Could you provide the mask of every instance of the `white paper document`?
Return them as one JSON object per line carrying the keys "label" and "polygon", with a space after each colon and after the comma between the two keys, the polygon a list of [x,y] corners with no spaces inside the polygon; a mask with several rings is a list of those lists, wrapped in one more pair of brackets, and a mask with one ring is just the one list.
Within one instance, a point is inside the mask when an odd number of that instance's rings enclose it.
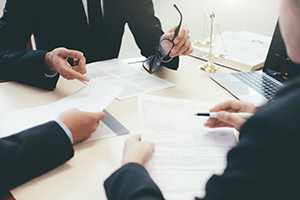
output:
{"label": "white paper document", "polygon": [[139,94],[141,94],[155,91],[175,86],[175,84],[169,82],[155,76],[151,75],[146,72],[141,71],[117,59],[103,61],[92,63],[87,65],[87,72],[86,76],[92,79],[99,77],[111,83],[119,86],[125,88],[117,97],[117,99],[121,100],[137,96]]}
{"label": "white paper document", "polygon": [[[76,92],[62,99],[48,105],[31,108],[26,109],[2,112],[0,114],[0,138],[16,133],[29,128],[55,119],[62,112],[72,108],[77,108],[82,111],[99,112],[103,110],[123,89],[100,79],[94,79],[87,85],[82,88]],[[106,124],[101,122],[97,130],[92,134],[92,138],[88,139],[92,140],[108,137],[116,135]]]}
{"label": "white paper document", "polygon": [[206,112],[216,104],[211,103],[159,97],[147,95],[143,95],[138,98],[141,121],[142,129],[142,140],[147,140],[155,142],[155,151],[153,156],[147,164],[146,167],[150,175],[161,190],[164,196],[168,200],[193,200],[195,196],[202,197],[205,195],[205,186],[208,179],[214,174],[221,174],[225,168],[226,164],[226,157],[228,152],[237,142],[233,129],[225,128],[211,129],[203,127],[203,123],[209,118],[194,115],[199,112]]}

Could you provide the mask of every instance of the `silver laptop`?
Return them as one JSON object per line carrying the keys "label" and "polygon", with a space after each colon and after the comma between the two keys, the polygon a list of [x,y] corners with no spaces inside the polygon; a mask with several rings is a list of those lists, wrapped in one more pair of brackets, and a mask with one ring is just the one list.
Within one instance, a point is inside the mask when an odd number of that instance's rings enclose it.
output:
{"label": "silver laptop", "polygon": [[300,75],[300,65],[296,64],[289,60],[286,51],[284,43],[282,39],[280,31],[278,21],[277,23],[270,46],[268,54],[262,71],[245,72],[229,73],[222,73],[210,74],[210,77],[236,97],[241,100],[247,102],[251,102],[258,107],[263,105],[269,101],[280,88],[284,86],[287,81],[296,77]]}

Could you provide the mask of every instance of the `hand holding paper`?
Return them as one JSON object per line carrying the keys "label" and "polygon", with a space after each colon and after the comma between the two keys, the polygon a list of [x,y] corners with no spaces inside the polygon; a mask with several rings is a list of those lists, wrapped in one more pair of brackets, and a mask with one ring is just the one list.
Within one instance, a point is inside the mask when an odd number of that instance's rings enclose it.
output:
{"label": "hand holding paper", "polygon": [[71,133],[73,138],[73,144],[75,144],[84,140],[91,137],[92,133],[96,131],[99,125],[100,121],[100,120],[104,120],[105,116],[104,112],[99,112],[95,113],[91,112],[86,112],[80,111],[77,109],[70,109],[60,114],[57,119],[59,120],[67,126]]}
{"label": "hand holding paper", "polygon": [[[93,80],[87,85],[82,88],[76,92],[62,99],[48,105],[42,106],[26,109],[4,112],[0,113],[0,138],[7,136],[40,124],[44,123],[48,121],[53,120],[62,112],[73,108],[76,108],[81,111],[90,112],[101,112],[123,89],[119,87],[97,78]],[[105,137],[112,136],[111,134],[105,134],[105,132],[114,133],[109,128],[105,126],[101,126],[102,122],[93,136],[93,139],[97,139]],[[101,127],[105,129],[105,131],[100,131]]]}

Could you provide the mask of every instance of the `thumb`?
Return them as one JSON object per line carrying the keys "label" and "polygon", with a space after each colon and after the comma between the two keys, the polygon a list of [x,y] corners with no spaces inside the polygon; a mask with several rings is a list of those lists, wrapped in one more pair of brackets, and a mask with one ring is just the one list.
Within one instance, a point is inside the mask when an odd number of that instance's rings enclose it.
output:
{"label": "thumb", "polygon": [[99,113],[95,113],[97,118],[99,121],[105,119],[105,113],[103,112],[97,112]]}
{"label": "thumb", "polygon": [[231,113],[223,111],[219,111],[221,112],[218,112],[217,117],[220,121],[222,121],[233,126],[238,130],[240,130],[241,126],[246,122],[246,119],[233,115]]}

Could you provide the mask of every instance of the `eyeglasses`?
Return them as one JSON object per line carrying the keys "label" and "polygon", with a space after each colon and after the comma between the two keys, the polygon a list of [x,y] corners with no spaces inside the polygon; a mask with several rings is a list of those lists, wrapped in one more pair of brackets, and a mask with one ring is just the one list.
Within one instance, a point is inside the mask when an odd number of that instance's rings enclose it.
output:
{"label": "eyeglasses", "polygon": [[182,19],[182,15],[175,3],[174,5],[173,5],[178,12],[179,12],[180,16],[180,20],[179,24],[175,30],[174,32],[174,36],[172,40],[165,38],[159,41],[158,45],[156,47],[155,54],[151,56],[150,56],[144,61],[143,66],[144,69],[151,74],[155,72],[160,68],[161,64],[161,62],[168,62],[172,60],[172,57],[169,56],[169,54],[172,50],[175,44],[174,43],[174,39],[177,37],[181,27]]}

